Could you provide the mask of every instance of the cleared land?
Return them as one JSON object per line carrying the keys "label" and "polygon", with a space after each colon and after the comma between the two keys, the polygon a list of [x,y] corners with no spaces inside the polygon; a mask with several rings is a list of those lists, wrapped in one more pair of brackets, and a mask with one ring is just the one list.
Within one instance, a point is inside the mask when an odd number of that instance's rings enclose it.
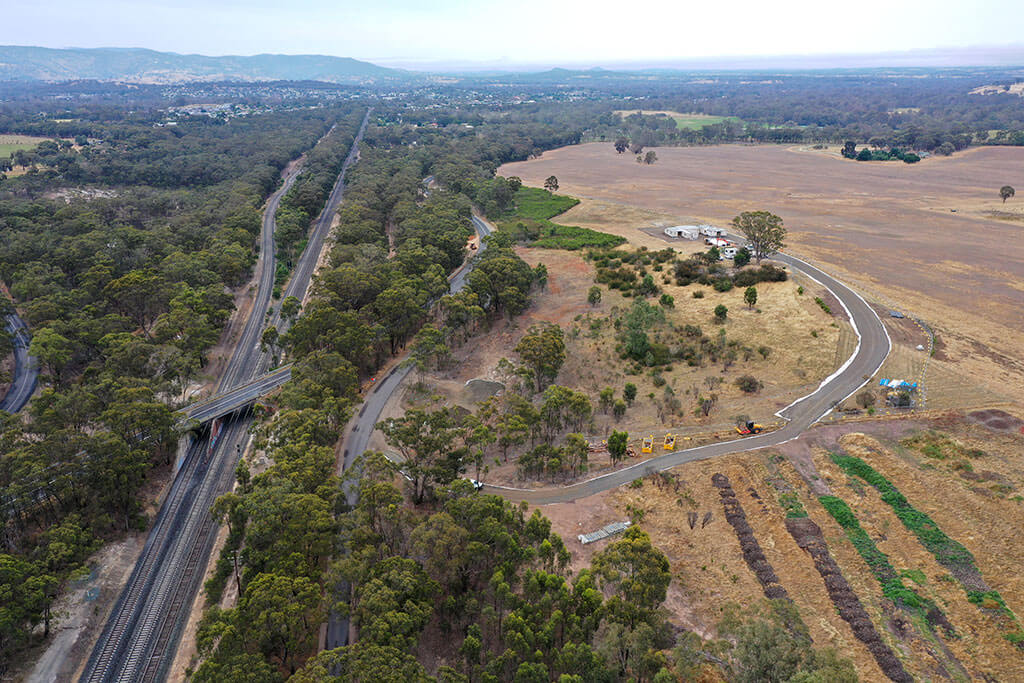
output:
{"label": "cleared land", "polygon": [[32,149],[40,143],[50,138],[19,135],[4,134],[0,134],[0,157],[6,157],[19,150],[27,150]]}
{"label": "cleared land", "polygon": [[[762,599],[765,591],[745,561],[737,536],[725,518],[720,497],[710,478],[717,473],[727,475],[760,547],[782,586],[794,601],[817,646],[832,646],[854,661],[862,680],[886,680],[875,660],[838,613],[811,558],[787,531],[786,518],[805,514],[821,528],[829,552],[886,644],[917,679],[1019,680],[1024,674],[1019,650],[1005,637],[1015,629],[1013,620],[996,606],[972,603],[958,579],[934,557],[869,484],[844,472],[829,459],[828,452],[841,452],[861,458],[898,488],[913,507],[930,516],[939,529],[972,553],[981,577],[1004,598],[1008,607],[1019,615],[1024,608],[1019,537],[1024,469],[1018,455],[1024,443],[1020,432],[994,430],[957,415],[934,420],[888,421],[818,427],[774,452],[755,452],[684,465],[671,470],[671,478],[647,477],[638,488],[627,487],[572,503],[543,507],[571,551],[574,570],[582,569],[607,540],[583,547],[575,537],[610,522],[633,518],[669,558],[673,574],[667,605],[675,624],[710,637],[727,603],[748,604]],[[864,530],[894,567],[904,585],[937,605],[956,633],[953,637],[887,600],[871,568],[817,499],[826,493],[841,498],[852,509]],[[689,515],[694,512],[698,521],[691,530]]]}
{"label": "cleared land", "polygon": [[[743,287],[723,293],[699,284],[681,287],[658,278],[658,287],[675,298],[675,307],[665,310],[667,322],[675,326],[675,332],[661,325],[651,329],[652,341],[675,345],[685,324],[696,325],[712,339],[734,341],[753,352],[740,354],[731,368],[709,360],[695,368],[682,361],[629,375],[629,362],[620,359],[612,320],[623,314],[633,301],[602,285],[602,301],[594,307],[587,303],[587,292],[594,283],[595,268],[579,251],[517,247],[518,254],[532,266],[543,263],[550,273],[546,290],[534,293],[534,301],[524,314],[510,321],[502,319],[471,343],[453,349],[452,360],[443,371],[421,375],[430,390],[422,394],[413,389],[414,376],[390,402],[383,417],[395,416],[412,405],[453,404],[471,410],[487,395],[471,379],[502,381],[498,366],[501,357],[517,358],[513,350],[532,323],[553,322],[566,330],[566,360],[555,383],[586,393],[594,404],[593,426],[584,431],[592,442],[606,438],[612,429],[626,430],[638,455],[642,437],[653,435],[658,446],[652,455],[662,454],[665,433],[677,434],[680,449],[719,440],[736,438],[735,417],[743,414],[767,426],[781,423],[773,413],[813,390],[849,356],[856,341],[844,318],[827,314],[815,303],[815,297],[827,293],[815,283],[802,277],[757,285],[759,295],[756,309],[743,303]],[[487,483],[519,486],[551,486],[551,480],[522,480],[517,477],[515,456],[499,464],[489,452]],[[598,406],[599,391],[609,385],[620,399],[627,381],[638,386],[637,399],[620,420]],[[606,471],[613,465],[605,451],[590,454],[588,478]],[[764,384],[755,394],[745,394],[734,383],[741,375],[752,375]],[[698,397],[714,393],[719,400],[707,418],[695,414]],[[712,310],[722,302],[730,309],[727,323],[715,324]],[[374,435],[371,448],[389,450],[379,432]],[[679,400],[677,410],[668,408],[668,396]],[[762,346],[768,347],[766,358],[755,350]],[[693,299],[692,292],[702,292],[703,298]],[[512,449],[511,457],[523,449]]]}
{"label": "cleared land", "polygon": [[822,265],[883,305],[894,305],[927,321],[942,340],[942,360],[968,384],[980,385],[992,400],[1024,401],[1024,273],[1024,242],[1018,217],[1024,218],[1024,201],[1017,197],[1002,205],[997,189],[1019,178],[1024,164],[1024,149],[999,147],[971,149],[948,158],[931,158],[912,165],[894,162],[854,162],[804,147],[730,145],[688,148],[659,148],[656,165],[640,165],[627,155],[617,155],[609,144],[594,143],[551,151],[539,159],[505,165],[498,172],[521,177],[526,184],[539,185],[550,175],[558,177],[562,192],[585,200],[558,219],[562,222],[619,234],[655,249],[664,242],[640,229],[698,220],[724,225],[742,210],[767,209],[783,217],[790,232],[790,251]]}
{"label": "cleared land", "polygon": [[718,124],[727,121],[732,121],[739,122],[742,120],[737,117],[729,116],[730,117],[695,113],[684,113],[669,111],[635,110],[620,110],[615,113],[626,116],[639,113],[647,115],[652,115],[663,114],[675,120],[677,128],[696,130],[709,125]]}

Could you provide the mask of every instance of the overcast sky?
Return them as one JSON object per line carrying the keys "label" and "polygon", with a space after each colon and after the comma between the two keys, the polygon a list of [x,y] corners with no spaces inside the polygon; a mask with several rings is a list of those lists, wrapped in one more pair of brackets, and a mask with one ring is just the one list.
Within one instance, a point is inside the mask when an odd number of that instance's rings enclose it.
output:
{"label": "overcast sky", "polygon": [[57,47],[145,47],[160,50],[211,55],[273,53],[348,56],[386,64],[449,63],[465,61],[586,65],[669,62],[674,59],[722,56],[865,53],[946,47],[1019,44],[1024,42],[1024,14],[1020,0],[859,0],[848,2],[823,0],[617,0],[504,0],[500,2],[457,0],[167,0],[0,0],[0,44]]}

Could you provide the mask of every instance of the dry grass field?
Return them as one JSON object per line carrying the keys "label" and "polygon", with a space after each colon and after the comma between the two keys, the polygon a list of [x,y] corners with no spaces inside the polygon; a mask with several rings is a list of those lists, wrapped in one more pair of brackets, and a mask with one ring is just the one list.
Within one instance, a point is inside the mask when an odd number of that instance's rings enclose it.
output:
{"label": "dry grass field", "polygon": [[881,304],[896,306],[927,321],[940,337],[946,369],[984,388],[976,393],[1024,400],[1024,194],[1002,204],[997,191],[1004,184],[1024,187],[1024,148],[974,148],[947,158],[930,158],[912,166],[898,162],[855,162],[836,157],[831,151],[797,147],[729,145],[691,148],[659,148],[656,165],[637,164],[631,155],[617,155],[610,144],[597,143],[552,150],[539,159],[504,165],[499,172],[538,187],[549,174],[558,177],[562,192],[585,200],[557,220],[562,223],[613,232],[655,249],[665,241],[641,229],[694,221],[725,224],[741,211],[763,209],[782,215],[790,231],[789,250],[822,265]]}
{"label": "dry grass field", "polygon": [[[675,308],[664,309],[666,320],[678,331],[652,330],[652,339],[674,346],[684,325],[697,325],[707,337],[738,342],[741,350],[734,365],[725,370],[722,363],[706,361],[698,368],[679,362],[660,367],[657,376],[649,369],[629,375],[629,363],[620,359],[611,319],[623,313],[632,302],[618,291],[602,287],[602,301],[594,307],[587,303],[587,292],[594,283],[595,267],[576,251],[517,247],[518,254],[532,266],[543,263],[550,273],[546,289],[535,293],[528,311],[513,320],[498,320],[470,344],[454,348],[451,361],[443,370],[416,375],[404,384],[403,390],[390,401],[383,417],[396,416],[413,405],[458,405],[471,411],[488,396],[469,380],[503,380],[497,368],[501,357],[515,359],[514,347],[532,324],[543,322],[557,323],[566,333],[567,357],[555,383],[587,393],[596,410],[585,434],[594,441],[605,439],[612,429],[627,430],[638,455],[643,436],[653,435],[658,446],[652,455],[660,454],[665,433],[677,434],[680,449],[735,437],[736,416],[744,415],[770,427],[782,424],[774,413],[813,390],[849,356],[856,342],[850,324],[841,316],[827,315],[815,302],[815,297],[829,294],[812,281],[799,276],[785,282],[757,284],[758,302],[754,309],[743,303],[743,287],[723,293],[697,284],[683,287],[657,279],[663,291],[675,297]],[[515,458],[499,465],[489,453],[485,482],[518,486],[549,486],[550,480],[523,481],[517,476]],[[603,387],[612,387],[619,399],[627,382],[637,385],[637,399],[620,420],[598,406],[598,396]],[[587,476],[596,476],[613,466],[606,452],[592,453]],[[734,382],[747,373],[764,383],[757,393],[745,394]],[[697,415],[698,397],[714,393],[719,399],[708,417]],[[730,309],[725,324],[715,323],[712,309],[722,302]],[[388,451],[382,436],[376,432],[370,447]],[[671,408],[668,398],[678,398],[678,408]],[[414,384],[422,378],[426,391]],[[695,300],[691,293],[700,292],[704,297]],[[757,350],[768,347],[766,358]]]}
{"label": "dry grass field", "polygon": [[648,115],[655,115],[662,114],[675,120],[677,127],[681,129],[699,129],[705,126],[721,123],[728,120],[741,121],[736,117],[731,117],[711,115],[695,113],[685,113],[662,110],[619,110],[614,112],[624,117],[638,113]]}
{"label": "dry grass field", "polygon": [[[862,458],[897,487],[915,508],[929,515],[943,532],[964,545],[974,556],[981,576],[1019,616],[1024,610],[1024,584],[1019,568],[1024,559],[1019,541],[1024,465],[1019,458],[1024,438],[1015,428],[997,432],[956,414],[935,420],[887,421],[819,427],[776,451],[747,453],[683,465],[671,470],[679,485],[664,487],[648,476],[638,488],[628,486],[574,503],[543,507],[572,554],[573,570],[582,569],[607,542],[583,546],[574,538],[609,522],[633,518],[669,558],[673,574],[667,605],[675,623],[710,638],[727,603],[749,604],[763,598],[763,589],[745,562],[735,533],[725,519],[719,494],[711,481],[712,474],[726,474],[764,555],[797,607],[817,646],[832,646],[854,662],[862,681],[886,680],[874,659],[838,614],[811,557],[798,546],[786,527],[787,507],[780,498],[792,495],[821,529],[829,551],[885,642],[917,680],[1022,680],[1024,660],[1004,635],[1013,626],[1008,617],[970,602],[963,588],[904,525],[874,488],[844,474],[826,454],[838,450]],[[863,528],[902,576],[904,583],[939,606],[957,635],[934,632],[896,608],[882,595],[880,583],[838,525],[817,500],[822,494],[838,495],[853,509]],[[686,518],[694,511],[701,521],[711,512],[709,524],[691,529]],[[966,468],[956,454],[958,448],[970,454],[971,469]],[[940,457],[927,447],[931,443],[942,445]]]}

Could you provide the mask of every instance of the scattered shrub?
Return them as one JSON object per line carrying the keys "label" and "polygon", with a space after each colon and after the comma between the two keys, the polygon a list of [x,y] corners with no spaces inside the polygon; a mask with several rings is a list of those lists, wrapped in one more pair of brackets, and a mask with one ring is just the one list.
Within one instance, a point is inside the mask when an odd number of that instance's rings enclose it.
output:
{"label": "scattered shrub", "polygon": [[719,292],[726,292],[730,291],[733,287],[733,281],[727,277],[721,277],[715,279],[713,285],[714,289]]}
{"label": "scattered shrub", "polygon": [[751,375],[744,375],[736,379],[735,384],[745,393],[756,393],[764,386],[761,382]]}

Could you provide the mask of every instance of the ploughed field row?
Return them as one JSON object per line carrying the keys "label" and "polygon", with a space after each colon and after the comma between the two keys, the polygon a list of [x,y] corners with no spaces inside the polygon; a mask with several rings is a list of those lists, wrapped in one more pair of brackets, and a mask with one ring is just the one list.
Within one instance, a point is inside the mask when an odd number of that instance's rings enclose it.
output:
{"label": "ploughed field row", "polygon": [[[813,439],[780,447],[778,452],[738,454],[649,475],[615,494],[612,515],[630,515],[668,555],[678,580],[675,597],[679,626],[710,637],[717,619],[729,605],[751,605],[763,598],[790,601],[817,647],[833,647],[852,659],[864,680],[1020,680],[1024,672],[1020,565],[1024,558],[1019,542],[1019,508],[1024,505],[1024,468],[1020,463],[1020,432],[966,417],[951,416],[916,422],[889,422],[859,426],[869,433],[854,433],[851,427],[822,428]],[[707,507],[710,502],[724,512],[725,527]]]}

